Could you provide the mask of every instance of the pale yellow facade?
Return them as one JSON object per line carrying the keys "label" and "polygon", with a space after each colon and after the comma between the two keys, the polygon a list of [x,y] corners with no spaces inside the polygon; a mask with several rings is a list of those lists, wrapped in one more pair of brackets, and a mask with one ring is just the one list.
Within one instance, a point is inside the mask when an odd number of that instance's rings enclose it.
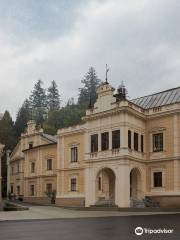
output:
{"label": "pale yellow facade", "polygon": [[[89,207],[93,205],[105,204],[116,205],[119,207],[130,207],[143,202],[144,197],[150,197],[152,201],[157,202],[162,206],[180,206],[180,101],[173,102],[159,106],[147,108],[125,98],[119,99],[114,94],[114,90],[108,83],[104,83],[97,90],[98,97],[94,106],[87,110],[82,124],[80,125],[59,130],[57,134],[57,143],[47,139],[43,134],[42,130],[35,131],[29,127],[28,133],[22,136],[19,144],[11,155],[10,164],[10,170],[19,160],[20,166],[20,172],[17,178],[10,174],[9,187],[12,185],[17,186],[17,180],[21,188],[24,201],[44,203],[48,203],[48,198],[45,193],[48,184],[51,184],[52,190],[56,190],[56,198],[55,203],[60,206],[82,206]],[[47,172],[47,160],[52,158],[52,170]],[[152,95],[149,102],[154,101],[160,102],[162,95],[157,99]],[[36,165],[33,173],[31,172],[32,162]],[[33,142],[33,147],[29,149],[28,144]],[[165,99],[172,93],[167,91],[167,97],[165,93]],[[142,102],[148,101],[143,97]],[[176,92],[172,92],[175,98]],[[32,197],[32,191],[35,191]]]}

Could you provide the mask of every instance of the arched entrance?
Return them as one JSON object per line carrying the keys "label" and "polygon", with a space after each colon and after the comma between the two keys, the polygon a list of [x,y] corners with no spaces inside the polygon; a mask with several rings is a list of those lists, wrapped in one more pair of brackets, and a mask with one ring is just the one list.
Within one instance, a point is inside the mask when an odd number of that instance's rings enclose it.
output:
{"label": "arched entrance", "polygon": [[141,200],[143,196],[142,189],[142,183],[141,174],[139,170],[140,169],[134,168],[133,168],[130,173],[130,198],[133,200]]}
{"label": "arched entrance", "polygon": [[115,175],[113,171],[109,168],[102,168],[97,175],[96,180],[96,201],[100,203],[101,202],[109,202],[114,203],[115,201]]}

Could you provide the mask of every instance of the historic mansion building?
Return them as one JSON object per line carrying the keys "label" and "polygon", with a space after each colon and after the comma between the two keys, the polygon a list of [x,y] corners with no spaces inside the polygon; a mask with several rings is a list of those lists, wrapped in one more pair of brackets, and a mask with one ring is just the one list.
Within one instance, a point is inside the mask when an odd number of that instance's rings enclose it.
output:
{"label": "historic mansion building", "polygon": [[58,130],[57,136],[51,136],[43,133],[43,129],[37,129],[34,121],[29,121],[26,133],[22,134],[21,138],[15,149],[11,154],[8,163],[8,189],[10,193],[23,198],[25,202],[50,203],[52,192],[55,192],[55,204],[62,206],[84,206],[88,207],[96,204],[107,203],[114,204],[120,207],[128,207],[132,206],[134,201],[140,201],[147,196],[160,203],[160,206],[180,206],[180,87],[131,100],[126,99],[126,90],[122,84],[116,91],[109,83],[105,82],[98,87],[97,92],[98,97],[96,103],[88,108],[82,124]]}

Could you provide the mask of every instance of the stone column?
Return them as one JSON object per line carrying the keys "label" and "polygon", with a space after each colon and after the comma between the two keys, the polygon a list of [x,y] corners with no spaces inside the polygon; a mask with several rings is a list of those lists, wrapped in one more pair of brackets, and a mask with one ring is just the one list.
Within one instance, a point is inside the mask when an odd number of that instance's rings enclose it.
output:
{"label": "stone column", "polygon": [[93,169],[88,166],[87,167],[85,170],[85,206],[88,207],[95,204],[96,202],[96,176],[94,176]]}
{"label": "stone column", "polygon": [[118,166],[118,168],[116,172],[116,178],[115,195],[115,204],[119,206],[117,207],[130,207],[130,172],[129,165],[125,163],[122,163],[122,164]]}

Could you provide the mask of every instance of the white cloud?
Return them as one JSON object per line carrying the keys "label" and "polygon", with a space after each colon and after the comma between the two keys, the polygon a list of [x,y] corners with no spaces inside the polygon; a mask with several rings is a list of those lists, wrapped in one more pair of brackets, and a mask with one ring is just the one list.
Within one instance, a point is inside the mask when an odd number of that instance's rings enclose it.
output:
{"label": "white cloud", "polygon": [[177,1],[133,0],[109,0],[105,1],[91,1],[77,10],[78,15],[72,29],[65,35],[59,34],[57,38],[41,39],[37,40],[35,36],[20,45],[13,41],[8,36],[4,36],[4,40],[0,40],[0,62],[1,66],[0,71],[0,112],[9,109],[14,117],[18,107],[29,94],[36,80],[40,78],[44,81],[46,87],[54,79],[58,84],[64,100],[72,96],[77,96],[78,89],[81,79],[91,65],[95,67],[100,77],[104,79],[105,64],[108,63],[111,69],[109,78],[111,83],[116,87],[123,79],[128,87],[130,96],[134,97],[142,95],[166,88],[177,86],[180,72],[180,65],[179,56],[180,52],[179,35],[180,31],[178,25],[174,25],[174,19],[180,18],[176,13],[177,5]]}

